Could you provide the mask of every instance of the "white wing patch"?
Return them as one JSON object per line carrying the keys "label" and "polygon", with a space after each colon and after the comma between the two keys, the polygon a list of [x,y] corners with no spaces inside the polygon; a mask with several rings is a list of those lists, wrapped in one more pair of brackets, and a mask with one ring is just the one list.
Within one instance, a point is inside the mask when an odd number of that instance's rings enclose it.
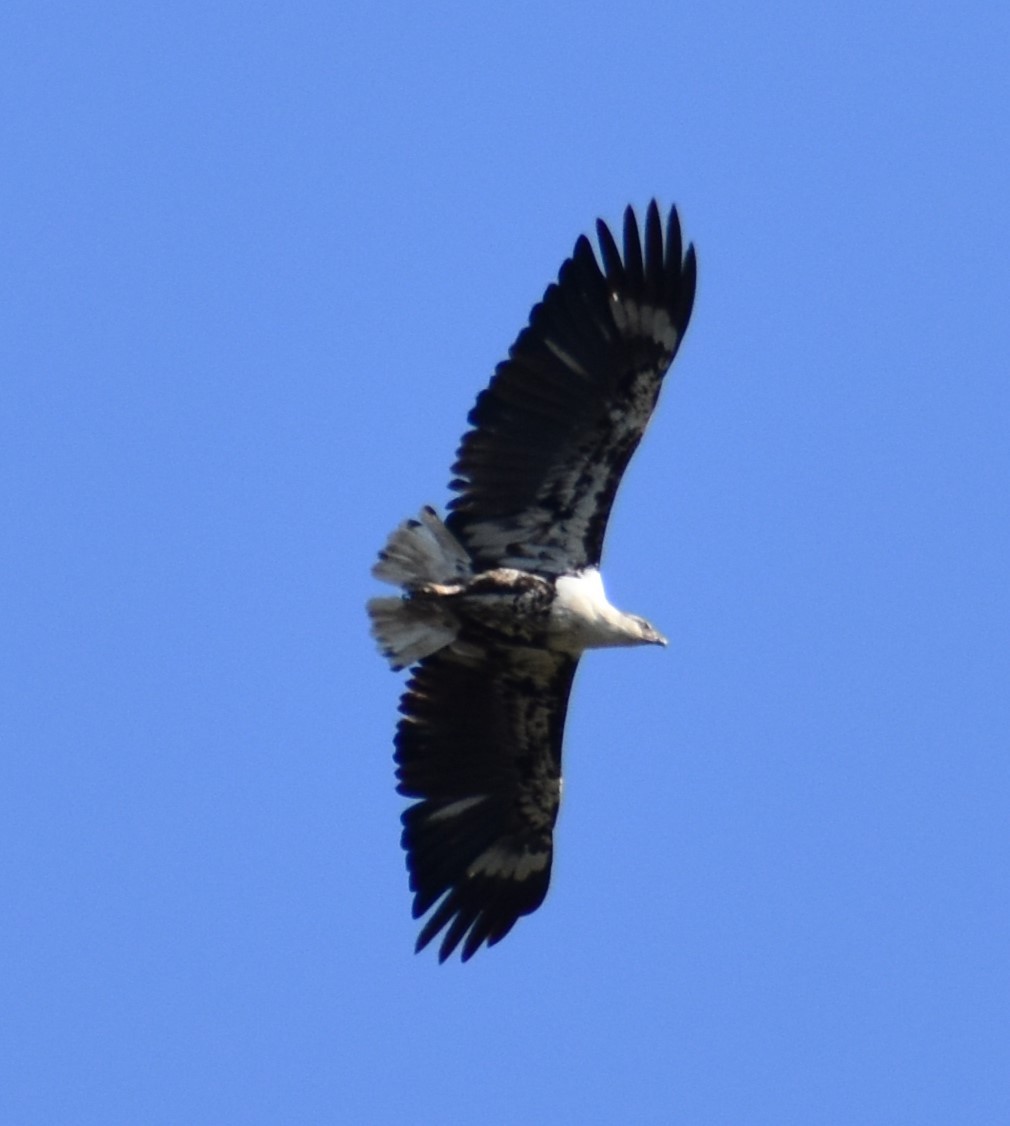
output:
{"label": "white wing patch", "polygon": [[666,310],[641,303],[632,298],[622,299],[618,293],[612,292],[610,296],[611,312],[615,323],[620,331],[627,336],[641,336],[653,339],[672,355],[678,342],[678,334],[669,314]]}

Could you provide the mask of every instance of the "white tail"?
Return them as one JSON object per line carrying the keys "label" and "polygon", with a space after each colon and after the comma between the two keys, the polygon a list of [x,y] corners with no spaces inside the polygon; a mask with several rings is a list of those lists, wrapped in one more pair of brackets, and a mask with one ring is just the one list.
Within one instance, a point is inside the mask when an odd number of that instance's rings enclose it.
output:
{"label": "white tail", "polygon": [[420,519],[410,519],[401,524],[391,535],[372,572],[375,578],[410,589],[426,583],[451,583],[469,578],[472,573],[471,562],[465,549],[449,531],[433,509],[427,506],[420,512]]}
{"label": "white tail", "polygon": [[407,667],[449,645],[456,639],[457,627],[453,614],[438,602],[437,594],[448,594],[472,575],[471,561],[467,553],[431,507],[424,507],[419,518],[405,521],[392,533],[373,570],[376,578],[404,588],[407,596],[373,598],[366,604],[372,623],[372,634],[395,670]]}
{"label": "white tail", "polygon": [[368,600],[367,609],[372,621],[372,634],[376,639],[383,654],[389,661],[395,671],[411,665],[452,643],[456,637],[456,627],[448,614],[435,602],[395,597],[381,597]]}

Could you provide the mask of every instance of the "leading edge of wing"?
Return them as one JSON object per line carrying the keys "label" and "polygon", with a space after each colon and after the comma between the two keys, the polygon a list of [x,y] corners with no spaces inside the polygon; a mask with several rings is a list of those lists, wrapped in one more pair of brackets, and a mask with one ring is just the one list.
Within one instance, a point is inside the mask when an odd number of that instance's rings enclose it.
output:
{"label": "leading edge of wing", "polygon": [[470,426],[458,450],[451,487],[459,494],[450,502],[447,524],[481,566],[514,565],[555,573],[598,564],[609,514],[619,482],[655,407],[663,376],[673,361],[690,319],[696,285],[696,261],[693,245],[684,252],[676,207],[669,210],[665,231],[655,199],[645,212],[644,245],[632,207],[624,211],[623,256],[605,222],[598,220],[599,261],[587,237],[582,236],[513,345],[469,415]]}
{"label": "leading edge of wing", "polygon": [[402,844],[406,852],[415,919],[434,909],[418,936],[418,951],[445,929],[438,960],[446,960],[462,941],[462,961],[468,960],[482,944],[494,945],[510,931],[520,917],[539,908],[548,890],[553,852],[553,831],[560,799],[561,753],[565,715],[577,659],[527,648],[477,650],[464,656],[446,649],[416,666],[399,706],[402,714],[395,741],[399,793],[419,800],[403,813]]}

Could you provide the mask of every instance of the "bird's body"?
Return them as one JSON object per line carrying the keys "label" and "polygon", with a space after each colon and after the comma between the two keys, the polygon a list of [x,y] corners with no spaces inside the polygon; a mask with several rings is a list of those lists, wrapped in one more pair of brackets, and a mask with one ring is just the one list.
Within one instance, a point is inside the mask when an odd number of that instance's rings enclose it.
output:
{"label": "bird's body", "polygon": [[402,588],[402,596],[369,601],[373,632],[393,668],[413,666],[395,743],[400,793],[419,800],[402,815],[416,918],[435,907],[418,940],[418,950],[446,927],[439,958],[444,959],[462,942],[464,961],[484,942],[491,946],[541,903],[547,891],[561,784],[561,747],[568,697],[578,660],[587,648],[667,643],[645,619],[619,611],[607,601],[599,569],[604,533],[617,485],[651,415],[661,383],[687,327],[693,302],[695,271],[693,248],[682,254],[679,222],[671,210],[665,240],[655,202],[647,211],[644,254],[633,212],[626,211],[623,259],[604,223],[598,224],[603,270],[583,237],[473,410],[454,471],[457,493],[444,523],[430,507],[395,530],[374,569],[375,576]]}
{"label": "bird's body", "polygon": [[[417,520],[408,521],[394,533],[374,570],[376,576],[404,588],[402,598],[372,599],[369,606],[377,639],[396,670],[453,643],[524,646],[579,656],[585,649],[650,643],[665,644],[665,639],[642,619],[620,612],[607,601],[599,571],[592,567],[573,574],[544,575],[516,567],[500,567],[474,573],[469,567],[459,568],[466,551],[455,542],[450,555],[424,554],[420,546],[427,540],[448,545],[451,536],[432,508],[424,509]],[[418,544],[413,571],[404,561],[414,543]]]}

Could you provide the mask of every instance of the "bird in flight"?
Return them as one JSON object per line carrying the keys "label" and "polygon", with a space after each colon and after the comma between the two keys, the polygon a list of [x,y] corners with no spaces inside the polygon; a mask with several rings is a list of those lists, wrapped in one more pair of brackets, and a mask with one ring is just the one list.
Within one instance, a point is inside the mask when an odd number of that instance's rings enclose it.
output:
{"label": "bird in flight", "polygon": [[446,960],[460,944],[462,961],[501,940],[521,917],[539,908],[548,890],[560,796],[563,729],[574,673],[585,649],[667,643],[646,619],[617,610],[606,598],[599,568],[607,522],[621,477],[642,436],[691,317],[696,281],[695,249],[684,247],[676,208],[663,220],[655,200],[649,204],[642,233],[631,206],[624,213],[623,255],[605,222],[597,221],[599,259],[583,235],[474,406],[452,472],[453,493],[444,522],[429,506],[393,531],[372,573],[403,590],[400,596],[371,598],[368,605],[373,635],[394,669],[411,668],[395,739],[398,791],[415,802],[401,816],[415,919],[428,914],[415,945],[419,951],[444,930],[438,960]]}

